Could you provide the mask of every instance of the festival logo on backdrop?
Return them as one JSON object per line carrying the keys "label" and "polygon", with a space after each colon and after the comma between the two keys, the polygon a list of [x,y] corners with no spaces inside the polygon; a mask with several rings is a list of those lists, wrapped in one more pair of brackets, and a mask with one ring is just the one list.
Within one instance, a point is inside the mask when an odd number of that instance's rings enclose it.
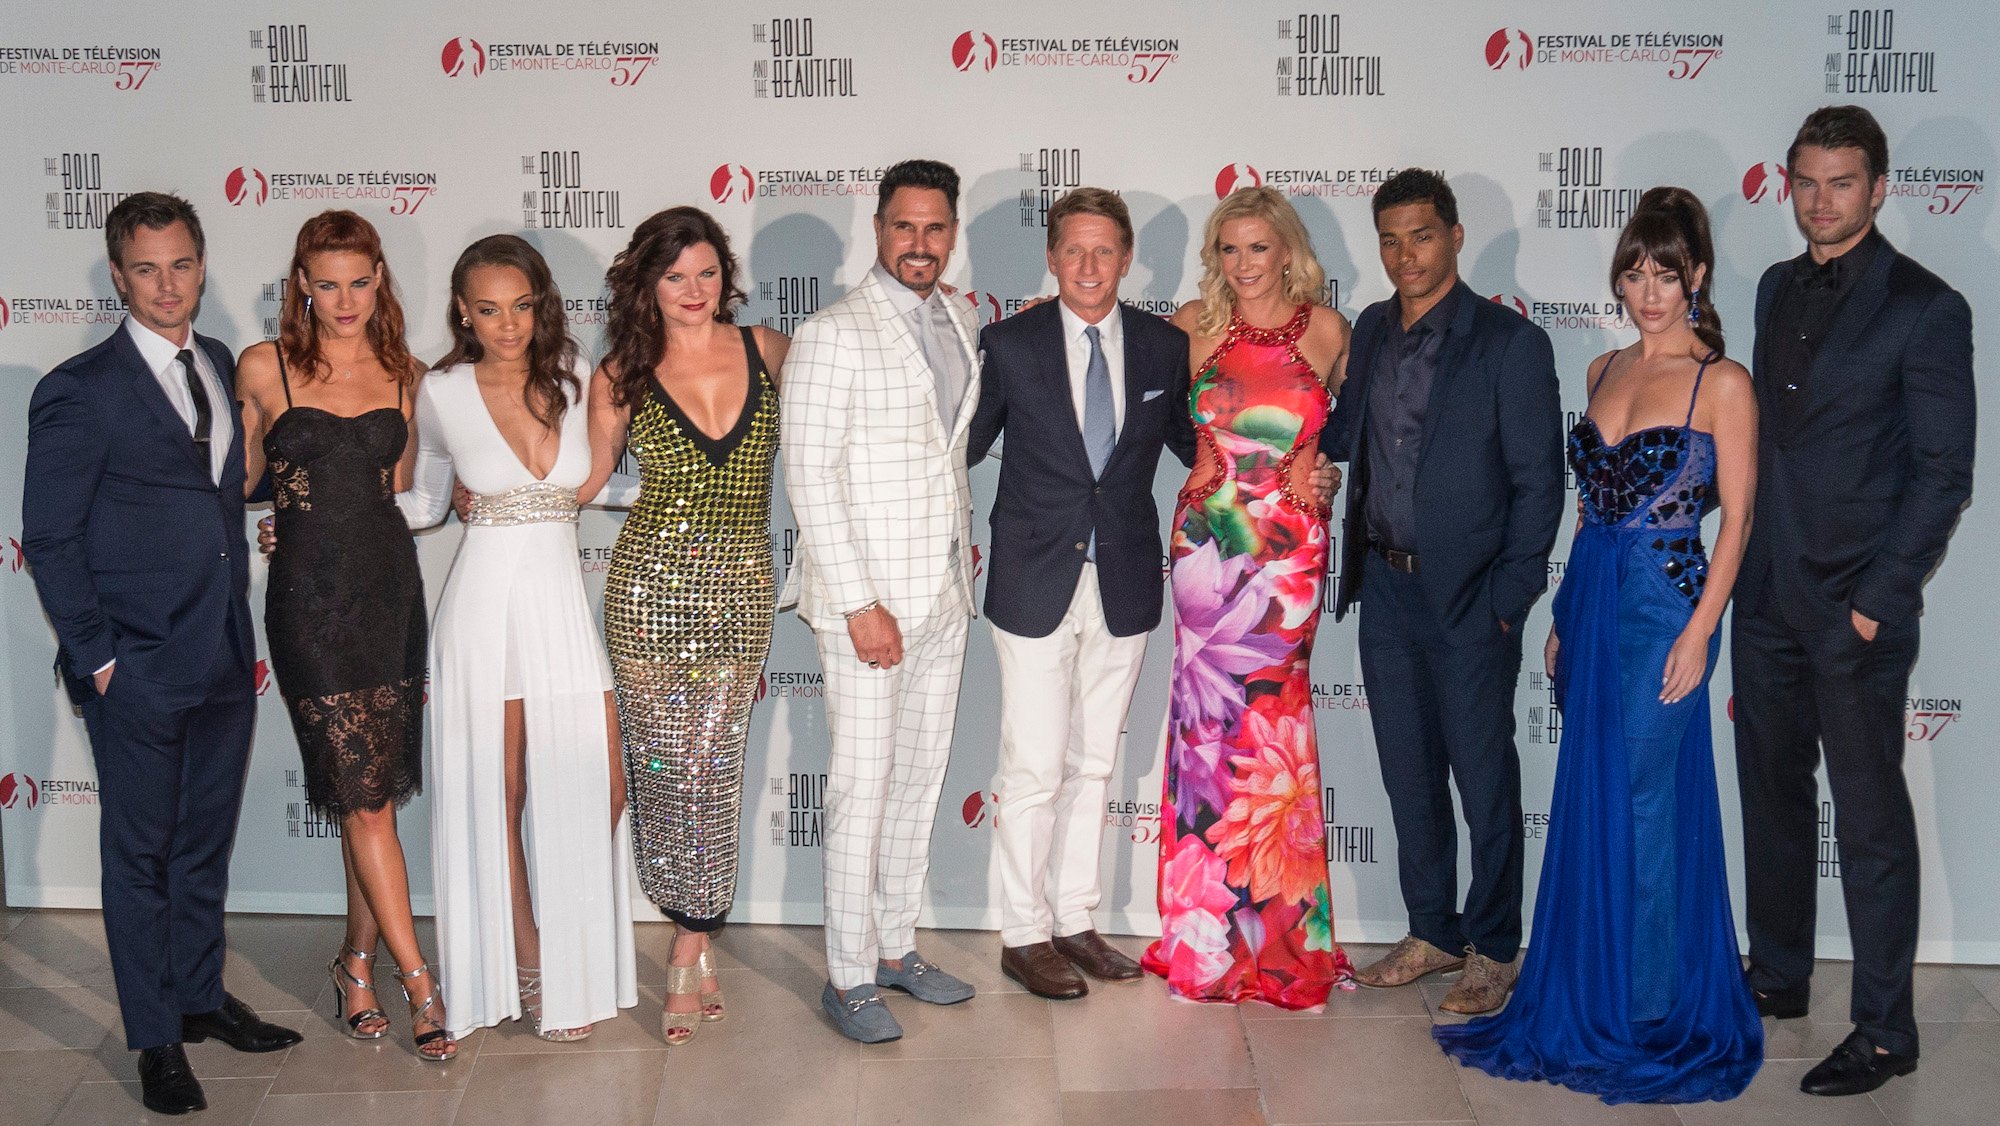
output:
{"label": "festival logo on backdrop", "polygon": [[1023,227],[1046,227],[1047,211],[1054,202],[1070,190],[1083,185],[1083,150],[1079,147],[1046,147],[1037,150],[1019,153],[1018,172],[1034,176],[1034,186],[1022,188],[1018,200],[1020,222]]}
{"label": "festival logo on backdrop", "polygon": [[[813,17],[778,17],[752,24],[751,40],[755,49],[751,62],[752,93],[754,98],[791,99],[851,98],[857,95],[853,57],[828,53],[825,38],[818,36]],[[823,31],[826,25],[823,19],[818,26]]]}
{"label": "festival logo on backdrop", "polygon": [[249,43],[257,61],[251,68],[252,103],[269,105],[346,103],[354,101],[348,63],[336,51],[330,57],[324,38],[315,43],[308,23],[272,24],[249,30]]}
{"label": "festival logo on backdrop", "polygon": [[1333,12],[1315,13],[1300,12],[1294,16],[1278,20],[1278,37],[1285,45],[1276,62],[1277,95],[1301,98],[1375,96],[1384,95],[1382,55],[1343,51],[1341,14]]}
{"label": "festival logo on backdrop", "polygon": [[1546,840],[1551,824],[1551,814],[1544,810],[1524,810],[1522,816],[1524,838],[1531,840]]}
{"label": "festival logo on backdrop", "polygon": [[[1834,40],[1834,49],[1826,53],[1823,89],[1827,95],[1910,94],[1938,94],[1937,51],[1921,49],[1927,45],[1899,32],[1896,8],[1858,9],[1827,15],[1826,34]],[[1901,31],[1910,31],[1906,20]]]}
{"label": "festival logo on backdrop", "polygon": [[1503,26],[1490,33],[1483,44],[1484,65],[1495,72],[1510,72],[1549,66],[1596,67],[1641,67],[1658,73],[1671,80],[1695,80],[1724,55],[1724,35],[1718,32],[1679,31],[1671,32],[1589,29],[1565,30],[1551,34],[1538,34],[1519,27]]}
{"label": "festival logo on backdrop", "polygon": [[1324,682],[1314,681],[1311,685],[1311,697],[1313,709],[1321,711],[1354,710],[1366,710],[1370,707],[1365,686],[1362,682]]}
{"label": "festival logo on backdrop", "polygon": [[753,171],[744,164],[725,162],[711,171],[708,183],[709,196],[717,204],[748,203],[755,199],[802,199],[862,196],[871,197],[879,194],[879,183],[886,170],[885,166],[801,168],[765,168]]}
{"label": "festival logo on backdrop", "polygon": [[4,331],[13,318],[10,304],[4,297],[0,297],[0,331]]}
{"label": "festival logo on backdrop", "polygon": [[160,47],[137,45],[44,45],[0,44],[0,79],[15,77],[27,78],[77,76],[94,79],[121,91],[140,91],[162,65],[163,55]]}
{"label": "festival logo on backdrop", "polygon": [[1839,841],[1835,831],[1834,807],[1832,801],[1821,801],[1819,805],[1817,863],[1818,874],[1821,879],[1839,880],[1841,876],[1841,861]]}
{"label": "festival logo on backdrop", "polygon": [[1906,739],[1909,743],[1936,745],[1942,736],[1963,718],[1965,714],[1962,697],[1911,697],[1906,699]]}
{"label": "festival logo on backdrop", "polygon": [[101,152],[66,152],[42,159],[45,180],[50,181],[44,193],[45,224],[48,230],[101,231],[112,208],[130,193],[107,186],[104,161]]}
{"label": "festival logo on backdrop", "polygon": [[1214,181],[1215,194],[1218,201],[1239,188],[1268,186],[1291,198],[1313,197],[1330,198],[1371,198],[1383,183],[1401,170],[1394,167],[1295,167],[1264,164],[1232,163],[1219,170]]}
{"label": "festival logo on backdrop", "polygon": [[1162,837],[1161,802],[1113,798],[1106,801],[1105,831],[1123,834],[1131,843],[1143,845],[1157,845]]}
{"label": "festival logo on backdrop", "polygon": [[39,326],[73,326],[110,325],[118,323],[124,317],[124,304],[119,297],[88,294],[65,296],[14,293],[0,297],[0,332],[12,327],[17,331]]}
{"label": "festival logo on backdrop", "polygon": [[1180,58],[1181,44],[1179,37],[1154,35],[1103,36],[1099,35],[1046,37],[996,34],[970,28],[952,39],[948,56],[954,68],[966,73],[982,73],[997,70],[1053,70],[1074,69],[1121,75],[1126,84],[1153,85]]}
{"label": "festival logo on backdrop", "polygon": [[1783,203],[1789,200],[1791,191],[1788,171],[1781,162],[1764,162],[1751,166],[1744,174],[1741,183],[1742,195],[1747,203]]}
{"label": "festival logo on backdrop", "polygon": [[99,785],[94,779],[37,779],[19,771],[0,776],[0,809],[25,812],[51,806],[94,806],[99,804]]}
{"label": "festival logo on backdrop", "polygon": [[240,164],[223,175],[221,183],[224,198],[232,207],[261,207],[268,204],[301,203],[316,207],[350,207],[371,202],[385,204],[387,215],[398,217],[416,216],[438,191],[439,177],[436,172],[411,169],[402,170],[338,168],[271,171]]}
{"label": "festival logo on backdrop", "polygon": [[532,186],[522,192],[522,227],[531,230],[623,229],[621,190],[591,186],[595,181],[585,175],[583,151],[555,149],[523,154],[520,165],[522,174],[532,179]]}
{"label": "festival logo on backdrop", "polygon": [[964,799],[960,807],[961,820],[967,829],[998,828],[997,795],[991,791],[975,790]]}
{"label": "festival logo on backdrop", "polygon": [[756,283],[755,296],[760,306],[773,311],[760,317],[758,321],[766,327],[788,335],[794,334],[804,321],[818,311],[822,304],[822,283],[830,285],[830,280],[814,275],[793,274],[761,279]]}
{"label": "festival logo on backdrop", "polygon": [[1645,189],[1606,183],[1603,146],[1576,145],[1541,151],[1537,155],[1537,172],[1553,179],[1553,186],[1537,191],[1535,207],[1535,226],[1540,229],[1573,230],[1620,230],[1629,219]]}
{"label": "festival logo on backdrop", "polygon": [[1518,312],[1542,329],[1549,332],[1574,331],[1600,332],[1625,330],[1631,326],[1621,304],[1609,293],[1595,299],[1581,294],[1530,300],[1514,293],[1491,294],[1490,301]]}
{"label": "festival logo on backdrop", "polygon": [[[339,841],[341,834],[339,819],[316,808],[300,796],[288,796],[283,803],[282,816],[286,837],[305,840]],[[304,791],[299,768],[286,768],[283,772],[283,787],[289,791]]]}
{"label": "festival logo on backdrop", "polygon": [[1559,746],[1563,719],[1560,709],[1555,680],[1540,668],[1529,668],[1527,679],[1531,698],[1538,701],[1527,708],[1525,729],[1527,743],[1555,748]]}
{"label": "festival logo on backdrop", "polygon": [[1960,214],[1968,202],[1983,194],[1986,169],[1982,168],[1906,165],[1890,168],[1887,178],[1885,206],[1892,201],[1905,201],[1919,213],[1928,216],[1954,216]]}
{"label": "festival logo on backdrop", "polygon": [[463,36],[447,40],[440,50],[439,65],[443,76],[453,79],[477,79],[488,74],[513,76],[528,73],[558,74],[593,78],[619,88],[635,87],[660,62],[659,42],[648,40],[620,40],[499,42]]}
{"label": "festival logo on backdrop", "polygon": [[27,774],[15,772],[0,776],[0,809],[11,810],[15,809],[32,810],[40,805],[40,789],[35,780]]}

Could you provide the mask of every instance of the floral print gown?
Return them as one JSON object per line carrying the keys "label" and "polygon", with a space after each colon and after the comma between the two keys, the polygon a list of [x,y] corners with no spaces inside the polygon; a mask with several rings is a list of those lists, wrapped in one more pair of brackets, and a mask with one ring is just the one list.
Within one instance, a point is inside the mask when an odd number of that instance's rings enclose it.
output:
{"label": "floral print gown", "polygon": [[1191,408],[1201,442],[1217,458],[1222,472],[1181,496],[1171,546],[1175,639],[1158,895],[1164,935],[1145,952],[1145,969],[1166,978],[1174,995],[1194,1000],[1232,1002],[1253,999],[1294,1010],[1319,1005],[1353,970],[1334,938],[1309,669],[1328,557],[1327,508],[1295,494],[1288,478],[1294,458],[1311,455],[1330,408],[1329,394],[1296,347],[1312,311],[1303,305],[1291,321],[1279,329],[1256,329],[1237,318],[1192,385]]}

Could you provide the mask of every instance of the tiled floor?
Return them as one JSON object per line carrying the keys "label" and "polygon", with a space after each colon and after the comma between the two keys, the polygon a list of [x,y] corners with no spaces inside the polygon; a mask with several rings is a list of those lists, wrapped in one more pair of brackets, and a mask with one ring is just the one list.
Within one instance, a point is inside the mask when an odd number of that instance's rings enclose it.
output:
{"label": "tiled floor", "polygon": [[[1769,1062],[1745,1096],[1724,1105],[1613,1108],[1557,1088],[1500,1081],[1452,1065],[1427,1036],[1445,986],[1336,994],[1322,1015],[1171,1003],[1157,981],[1099,989],[1082,1002],[1049,1003],[1023,993],[997,973],[998,936],[976,932],[926,932],[920,946],[930,958],[975,982],[981,996],[964,1006],[935,1010],[896,994],[890,1003],[907,1030],[903,1041],[867,1049],[838,1038],[818,1011],[821,936],[816,929],[749,925],[727,928],[720,941],[730,1015],[684,1048],[667,1050],[656,1028],[669,928],[640,927],[641,1005],[577,1045],[546,1045],[515,1025],[470,1036],[458,1060],[444,1067],[416,1059],[399,1017],[393,1039],[361,1044],[338,1035],[323,965],[341,937],[337,919],[238,915],[232,918],[228,987],[266,1015],[305,1031],[305,1043],[282,1054],[249,1057],[209,1042],[189,1051],[211,1102],[197,1126],[236,1124],[645,1124],[874,1123],[957,1124],[1387,1123],[1884,1124],[1923,1126],[1994,1123],[2000,1111],[2000,967],[1919,967],[1917,1009],[1925,1040],[1922,1070],[1870,1097],[1823,1101],[1796,1093],[1797,1078],[1843,1037],[1848,965],[1823,962],[1815,978],[1814,1016],[1827,1022],[1767,1022]],[[0,910],[0,1126],[144,1122],[130,1053],[123,1051],[99,917],[95,912]],[[1377,951],[1352,948],[1358,962]]]}

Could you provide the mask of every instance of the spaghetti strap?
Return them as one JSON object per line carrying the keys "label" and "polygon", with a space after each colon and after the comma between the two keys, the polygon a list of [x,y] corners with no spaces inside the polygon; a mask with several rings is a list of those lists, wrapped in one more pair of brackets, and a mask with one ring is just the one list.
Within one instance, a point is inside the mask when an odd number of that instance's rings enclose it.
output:
{"label": "spaghetti strap", "polygon": [[752,328],[748,326],[738,326],[745,350],[749,378],[754,384],[759,374],[768,374],[767,365],[756,344]]}
{"label": "spaghetti strap", "polygon": [[1587,397],[1593,399],[1602,381],[1608,374],[1609,369],[1618,353],[1615,349],[1606,356],[1603,366],[1599,370],[1595,378],[1590,381],[1587,391]]}
{"label": "spaghetti strap", "polygon": [[286,366],[284,360],[282,340],[272,341],[288,409],[294,406]]}
{"label": "spaghetti strap", "polygon": [[1698,368],[1690,398],[1687,416],[1683,423],[1683,429],[1690,427],[1702,379],[1706,369],[1716,356],[1712,352],[1704,358]]}

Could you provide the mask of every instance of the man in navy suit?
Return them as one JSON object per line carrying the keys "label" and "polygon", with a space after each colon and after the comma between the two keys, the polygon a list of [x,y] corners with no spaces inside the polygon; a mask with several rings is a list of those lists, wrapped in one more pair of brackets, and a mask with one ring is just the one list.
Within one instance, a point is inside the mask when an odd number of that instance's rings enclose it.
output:
{"label": "man in navy suit", "polygon": [[1163,447],[1191,466],[1196,447],[1189,407],[1189,339],[1164,320],[1118,303],[1118,287],[1133,259],[1134,231],[1126,205],[1112,192],[1086,187],[1070,191],[1049,209],[1047,257],[1059,296],[983,330],[981,394],[970,430],[968,460],[977,464],[1005,431],[1001,473],[991,515],[992,545],[985,602],[1001,666],[1003,702],[1000,762],[996,785],[1004,973],[1038,995],[1059,999],[1084,996],[1088,985],[1077,970],[1106,981],[1134,981],[1141,967],[1098,936],[1090,913],[1100,900],[1099,863],[1106,790],[1149,633],[1161,618],[1163,551],[1152,483]]}
{"label": "man in navy suit", "polygon": [[[1560,396],[1548,335],[1512,310],[1482,299],[1459,279],[1456,260],[1464,238],[1452,189],[1435,172],[1410,168],[1387,181],[1372,200],[1380,255],[1397,296],[1366,308],[1356,322],[1344,388],[1322,445],[1334,459],[1351,462],[1336,620],[1360,601],[1359,649],[1384,783],[1390,799],[1409,932],[1384,958],[1356,973],[1362,984],[1388,988],[1463,966],[1464,975],[1440,1004],[1450,1012],[1475,1013],[1499,1008],[1513,987],[1521,935],[1522,817],[1513,710],[1526,613],[1547,585],[1547,560],[1565,507]],[[1472,880],[1461,912],[1451,783],[1455,782],[1470,836]]]}
{"label": "man in navy suit", "polygon": [[1750,984],[1762,1013],[1780,1018],[1806,1016],[1814,957],[1819,798],[1813,773],[1823,752],[1835,810],[1842,884],[1853,945],[1852,1035],[1801,1080],[1806,1094],[1843,1095],[1867,1092],[1917,1067],[1912,977],[1919,922],[1919,844],[1903,765],[1905,696],[1916,655],[1924,583],[1939,563],[1972,487],[1975,400],[1970,307],[1949,285],[1891,247],[1872,222],[1885,197],[1889,147],[1879,123],[1861,106],[1834,106],[1809,115],[1787,156],[1795,219],[1808,244],[1806,253],[1767,269],[1757,291],[1754,371],[1759,400],[1757,517],[1743,561],[1732,631],[1737,762],[1743,814]]}
{"label": "man in navy suit", "polygon": [[223,906],[252,733],[254,641],[248,607],[243,452],[232,387],[234,364],[225,346],[191,331],[204,280],[204,242],[198,218],[185,200],[145,191],[126,198],[106,218],[112,280],[128,308],[128,318],[107,340],[58,366],[38,383],[31,400],[23,508],[23,550],[59,644],[56,670],[83,711],[99,776],[103,914],[128,1048],[139,1050],[144,1104],[158,1113],[177,1114],[206,1107],[181,1043],[215,1037],[243,1051],[274,1051],[298,1042],[299,1034],[264,1022],[223,990]]}

